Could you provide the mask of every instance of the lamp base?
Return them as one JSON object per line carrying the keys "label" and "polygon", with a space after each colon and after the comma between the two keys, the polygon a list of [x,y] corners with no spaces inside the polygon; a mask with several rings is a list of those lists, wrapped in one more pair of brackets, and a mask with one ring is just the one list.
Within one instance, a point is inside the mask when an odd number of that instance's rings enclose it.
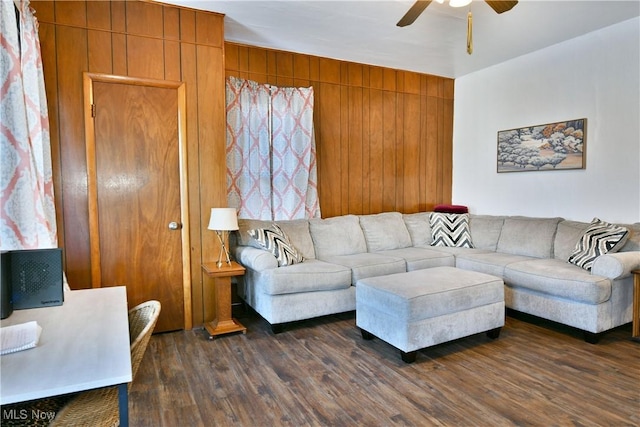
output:
{"label": "lamp base", "polygon": [[231,264],[229,253],[225,243],[226,240],[225,231],[216,231],[221,247],[218,259],[217,264],[218,269],[222,268],[224,262],[229,268]]}
{"label": "lamp base", "polygon": [[224,267],[227,268],[231,267],[231,262],[229,261],[218,261],[216,264],[217,268],[220,269]]}

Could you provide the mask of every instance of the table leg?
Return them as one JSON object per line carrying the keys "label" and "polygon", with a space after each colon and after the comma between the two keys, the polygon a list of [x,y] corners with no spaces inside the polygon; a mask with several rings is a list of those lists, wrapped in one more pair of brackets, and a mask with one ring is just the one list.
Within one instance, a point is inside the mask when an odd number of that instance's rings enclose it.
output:
{"label": "table leg", "polygon": [[118,384],[118,391],[119,413],[120,427],[128,427],[129,423],[128,410],[128,383]]}
{"label": "table leg", "polygon": [[219,335],[236,332],[246,333],[246,327],[239,323],[236,319],[232,318],[231,301],[231,281],[230,277],[215,277],[213,281],[215,288],[216,320],[209,322],[204,325],[211,338]]}

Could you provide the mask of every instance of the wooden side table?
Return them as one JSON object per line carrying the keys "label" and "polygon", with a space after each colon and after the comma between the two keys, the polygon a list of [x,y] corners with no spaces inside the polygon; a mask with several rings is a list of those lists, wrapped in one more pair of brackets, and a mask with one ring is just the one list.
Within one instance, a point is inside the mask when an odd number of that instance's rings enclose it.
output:
{"label": "wooden side table", "polygon": [[202,268],[208,277],[212,278],[215,288],[216,319],[204,324],[205,328],[209,334],[209,339],[213,339],[216,336],[229,333],[238,332],[246,333],[246,328],[232,317],[231,294],[231,276],[243,276],[246,269],[236,262],[232,261],[230,266],[225,263],[218,269],[216,261],[202,264]]}
{"label": "wooden side table", "polygon": [[632,339],[640,342],[640,269],[638,270],[633,270],[632,272],[634,277],[633,300],[632,323]]}

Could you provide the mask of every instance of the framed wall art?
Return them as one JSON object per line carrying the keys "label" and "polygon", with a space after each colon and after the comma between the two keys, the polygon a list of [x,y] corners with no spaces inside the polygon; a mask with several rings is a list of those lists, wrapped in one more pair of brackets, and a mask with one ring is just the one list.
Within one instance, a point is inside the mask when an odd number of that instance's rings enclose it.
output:
{"label": "framed wall art", "polygon": [[497,172],[549,171],[553,170],[584,169],[586,165],[586,130],[587,118],[578,119],[500,131],[497,136]]}

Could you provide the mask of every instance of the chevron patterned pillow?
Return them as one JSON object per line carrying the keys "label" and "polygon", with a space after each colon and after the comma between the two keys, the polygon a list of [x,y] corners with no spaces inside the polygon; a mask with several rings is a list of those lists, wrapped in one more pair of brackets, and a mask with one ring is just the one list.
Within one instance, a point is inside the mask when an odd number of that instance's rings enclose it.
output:
{"label": "chevron patterned pillow", "polygon": [[568,258],[568,262],[590,271],[594,261],[599,256],[608,253],[612,253],[617,251],[624,245],[630,234],[628,229],[624,227],[608,223],[597,218],[594,218],[590,225],[576,244],[574,251]]}
{"label": "chevron patterned pillow", "polygon": [[293,245],[286,234],[278,225],[274,223],[271,229],[263,229],[263,228],[248,230],[249,235],[255,239],[261,247],[270,252],[276,257],[279,267],[291,265],[302,262],[304,259],[302,255]]}
{"label": "chevron patterned pillow", "polygon": [[429,216],[432,235],[432,246],[438,246],[457,247],[474,248],[469,227],[469,214],[457,214],[432,212]]}

